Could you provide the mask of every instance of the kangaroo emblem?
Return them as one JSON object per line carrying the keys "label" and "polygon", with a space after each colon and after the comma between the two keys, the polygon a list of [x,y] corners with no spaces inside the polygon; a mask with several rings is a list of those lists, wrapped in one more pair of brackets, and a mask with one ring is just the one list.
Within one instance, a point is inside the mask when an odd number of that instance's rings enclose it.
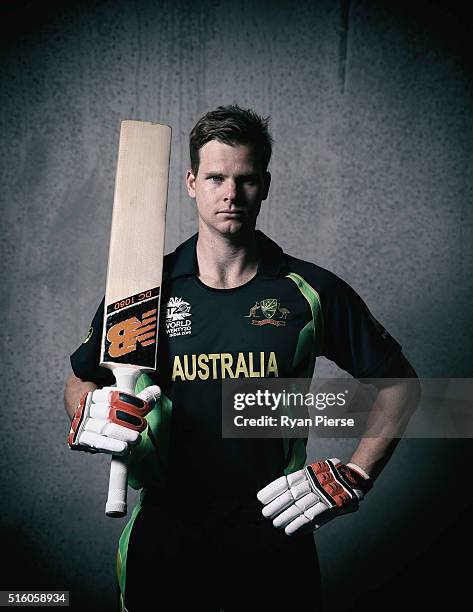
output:
{"label": "kangaroo emblem", "polygon": [[250,308],[249,315],[245,315],[245,319],[246,318],[256,317],[257,310],[260,309],[260,304],[258,301]]}

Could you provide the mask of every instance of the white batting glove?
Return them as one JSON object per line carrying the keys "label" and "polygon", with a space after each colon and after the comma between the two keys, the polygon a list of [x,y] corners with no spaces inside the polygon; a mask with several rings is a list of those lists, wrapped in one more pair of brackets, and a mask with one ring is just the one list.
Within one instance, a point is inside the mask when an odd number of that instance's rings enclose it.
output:
{"label": "white batting glove", "polygon": [[265,517],[272,520],[275,527],[284,528],[286,535],[292,535],[299,530],[316,529],[337,516],[357,510],[359,503],[372,486],[372,481],[367,473],[354,463],[342,464],[339,459],[333,458],[311,464],[302,469],[287,476],[283,476],[275,480],[258,492],[257,497],[264,505],[262,513]]}
{"label": "white batting glove", "polygon": [[159,386],[150,386],[137,395],[122,391],[114,387],[107,387],[83,394],[73,418],[68,438],[69,447],[73,450],[80,450],[94,453],[101,452],[116,455],[123,455],[127,453],[129,446],[137,442],[141,433],[145,429],[147,424],[144,416],[151,411],[160,396],[161,392]]}

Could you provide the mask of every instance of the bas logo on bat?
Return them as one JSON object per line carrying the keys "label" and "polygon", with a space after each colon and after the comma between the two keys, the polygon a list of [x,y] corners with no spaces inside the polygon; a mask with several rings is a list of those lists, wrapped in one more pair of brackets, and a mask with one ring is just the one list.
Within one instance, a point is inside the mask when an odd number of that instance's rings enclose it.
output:
{"label": "bas logo on bat", "polygon": [[155,342],[156,336],[156,314],[157,310],[153,309],[143,314],[143,318],[141,322],[136,316],[114,325],[109,330],[107,334],[107,339],[109,342],[108,352],[111,357],[119,357],[135,350],[137,342],[140,342],[142,346],[146,346]]}
{"label": "bas logo on bat", "polygon": [[[159,289],[154,289],[130,297],[112,304],[107,308],[106,323],[106,340],[105,345],[106,361],[112,360],[125,363],[136,363],[136,358],[131,353],[138,351],[140,365],[145,361],[151,365],[154,359],[154,346],[157,335],[157,318],[159,294]],[[150,347],[148,360],[146,354],[146,347]]]}

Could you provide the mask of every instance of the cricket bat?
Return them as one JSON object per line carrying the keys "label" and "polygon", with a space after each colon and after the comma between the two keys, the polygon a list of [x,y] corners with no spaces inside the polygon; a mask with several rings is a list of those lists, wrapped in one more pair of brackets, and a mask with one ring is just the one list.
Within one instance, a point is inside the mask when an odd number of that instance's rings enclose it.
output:
{"label": "cricket bat", "polygon": [[[156,370],[160,300],[164,247],[166,210],[170,156],[171,130],[169,126],[140,121],[125,120],[121,122],[106,287],[100,365],[113,371],[118,389],[134,393],[136,383],[141,373]],[[127,457],[113,457],[111,463],[108,497],[105,512],[109,517],[123,517],[127,511]]]}

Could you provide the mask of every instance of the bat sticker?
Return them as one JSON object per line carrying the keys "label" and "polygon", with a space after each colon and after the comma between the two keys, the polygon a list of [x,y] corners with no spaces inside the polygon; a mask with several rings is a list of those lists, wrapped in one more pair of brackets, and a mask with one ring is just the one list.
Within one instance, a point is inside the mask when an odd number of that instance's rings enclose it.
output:
{"label": "bat sticker", "polygon": [[138,365],[142,368],[156,368],[156,348],[159,296],[159,287],[151,290],[134,295],[107,306],[104,362],[124,363]]}

